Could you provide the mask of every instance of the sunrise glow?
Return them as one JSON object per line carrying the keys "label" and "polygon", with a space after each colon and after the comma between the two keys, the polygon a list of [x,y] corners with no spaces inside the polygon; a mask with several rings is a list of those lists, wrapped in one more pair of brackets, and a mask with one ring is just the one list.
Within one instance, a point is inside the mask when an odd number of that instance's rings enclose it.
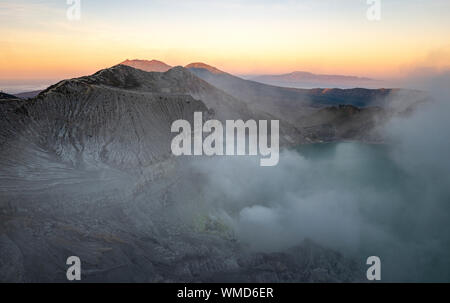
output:
{"label": "sunrise glow", "polygon": [[450,66],[449,46],[450,42],[450,18],[446,15],[450,8],[450,2],[442,0],[436,1],[384,1],[381,20],[376,22],[367,21],[366,14],[368,6],[365,1],[267,1],[229,1],[225,4],[217,1],[128,1],[127,10],[120,6],[120,1],[82,1],[81,20],[71,21],[66,18],[67,1],[14,1],[0,2],[0,79],[68,78],[92,73],[100,69],[114,65],[126,59],[157,59],[172,65],[185,65],[191,62],[202,61],[231,73],[242,74],[281,73],[302,70],[320,73],[329,73],[376,77],[390,77],[417,67],[446,68]]}

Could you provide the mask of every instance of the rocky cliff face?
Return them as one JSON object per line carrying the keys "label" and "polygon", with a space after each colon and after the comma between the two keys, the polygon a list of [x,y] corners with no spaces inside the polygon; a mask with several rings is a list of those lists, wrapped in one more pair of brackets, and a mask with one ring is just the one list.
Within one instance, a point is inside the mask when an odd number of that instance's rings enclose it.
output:
{"label": "rocky cliff face", "polygon": [[359,108],[351,105],[338,105],[340,106],[328,107],[320,109],[310,115],[303,118],[299,122],[306,138],[312,142],[326,142],[346,140],[355,140],[363,142],[382,142],[384,138],[377,127],[381,125],[387,121],[391,115],[388,111],[380,107]]}
{"label": "rocky cliff face", "polygon": [[[181,94],[132,90],[137,84],[136,80],[127,74],[116,73],[104,75],[105,72],[91,77],[63,81],[49,88],[34,99],[10,102],[1,105],[0,142],[3,142],[1,153],[5,162],[12,155],[19,155],[27,151],[30,146],[50,157],[77,167],[89,163],[101,163],[115,166],[122,169],[146,166],[162,159],[170,152],[170,143],[171,137],[170,128],[172,121],[179,119],[192,120],[192,111],[207,111],[206,106],[200,101],[196,100],[189,95]],[[30,161],[26,156],[25,161]]]}
{"label": "rocky cliff face", "polygon": [[[280,253],[257,253],[249,250],[235,239],[231,230],[205,213],[189,212],[203,202],[201,176],[193,174],[186,159],[172,157],[170,151],[170,125],[176,119],[192,120],[195,110],[220,119],[268,119],[276,117],[220,90],[181,67],[174,68],[164,73],[151,73],[119,65],[87,77],[62,81],[41,92],[37,97],[26,100],[13,99],[0,101],[0,236],[0,281],[18,281],[41,282],[65,281],[66,260],[68,256],[79,256],[83,263],[83,281],[129,282],[168,281],[189,282],[208,281],[303,282],[326,281],[358,281],[363,272],[354,262],[337,253],[307,241],[300,246]],[[338,124],[347,119],[345,115],[359,115],[361,110],[354,108],[345,108],[336,110],[344,113],[342,117],[334,115],[335,109],[329,109],[311,117],[311,124],[321,124],[325,118],[331,124]],[[282,136],[289,136],[300,142],[306,141],[305,128],[300,130],[287,123],[282,125]],[[320,137],[321,130],[312,132],[321,140],[327,136]]]}

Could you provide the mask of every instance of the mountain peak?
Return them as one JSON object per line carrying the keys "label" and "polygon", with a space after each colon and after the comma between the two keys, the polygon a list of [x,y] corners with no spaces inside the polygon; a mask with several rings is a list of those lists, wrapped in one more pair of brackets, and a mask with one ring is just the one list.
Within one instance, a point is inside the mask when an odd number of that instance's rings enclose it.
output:
{"label": "mountain peak", "polygon": [[171,66],[161,61],[155,60],[142,60],[136,59],[130,60],[128,59],[119,64],[143,70],[149,72],[165,72],[172,68]]}
{"label": "mountain peak", "polygon": [[226,73],[214,67],[204,63],[200,62],[194,62],[196,63],[191,63],[185,66],[185,68],[190,69],[204,69],[214,74],[224,74]]}

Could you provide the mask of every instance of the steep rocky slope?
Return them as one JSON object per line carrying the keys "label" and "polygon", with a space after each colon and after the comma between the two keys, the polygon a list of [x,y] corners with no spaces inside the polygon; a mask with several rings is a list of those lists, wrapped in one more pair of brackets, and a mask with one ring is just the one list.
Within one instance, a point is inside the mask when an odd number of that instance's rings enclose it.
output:
{"label": "steep rocky slope", "polygon": [[396,89],[366,89],[362,88],[348,89],[302,89],[273,86],[249,80],[245,80],[230,74],[223,72],[210,72],[216,69],[205,64],[199,64],[189,67],[189,70],[207,82],[221,89],[231,95],[244,101],[251,107],[256,107],[264,111],[269,112],[286,120],[298,127],[298,121],[306,119],[318,109],[325,107],[344,105],[349,105],[359,107],[381,106],[385,107],[389,106],[390,97],[394,95],[404,95],[408,96],[408,100],[404,100],[407,106],[426,100],[427,96],[423,93],[416,91],[408,91]]}
{"label": "steep rocky slope", "polygon": [[150,72],[146,72],[123,65],[119,65],[112,68],[100,71],[92,76],[80,78],[79,81],[104,85],[142,92],[155,92],[169,94],[186,94],[191,96],[196,99],[200,100],[207,106],[209,115],[223,122],[228,119],[241,119],[245,121],[250,119],[259,120],[263,120],[280,119],[280,140],[281,144],[290,144],[306,142],[300,131],[289,122],[279,116],[273,114],[265,111],[258,106],[253,107],[248,105],[246,102],[231,95],[219,89],[207,82],[197,77],[187,69],[182,67],[175,67],[164,73]]}
{"label": "steep rocky slope", "polygon": [[172,158],[169,148],[171,139],[170,126],[175,119],[192,120],[194,111],[201,111],[210,117],[227,118],[270,118],[267,114],[249,110],[246,104],[203,81],[185,69],[180,67],[161,73],[148,73],[121,64],[86,77],[62,81],[41,92],[37,97],[26,100],[13,99],[0,101],[0,227],[0,282],[65,282],[66,258],[73,255],[82,259],[82,277],[84,282],[155,282],[248,281],[263,282],[302,281],[358,281],[363,271],[351,260],[337,253],[307,241],[298,247],[279,253],[254,253],[237,241],[232,232],[210,215],[209,208],[201,208],[209,203],[202,194],[205,175],[193,174],[187,158]]}
{"label": "steep rocky slope", "polygon": [[[193,110],[203,111],[207,110],[204,104],[187,95],[156,93],[146,93],[116,88],[107,87],[93,81],[89,83],[86,79],[77,79],[62,82],[48,89],[35,98],[24,101],[13,101],[1,105],[0,136],[2,159],[8,160],[8,155],[14,155],[31,145],[47,155],[76,166],[87,162],[104,163],[122,168],[144,166],[159,160],[170,152],[170,127],[173,120],[180,119],[192,120]],[[127,151],[125,147],[133,147]]]}

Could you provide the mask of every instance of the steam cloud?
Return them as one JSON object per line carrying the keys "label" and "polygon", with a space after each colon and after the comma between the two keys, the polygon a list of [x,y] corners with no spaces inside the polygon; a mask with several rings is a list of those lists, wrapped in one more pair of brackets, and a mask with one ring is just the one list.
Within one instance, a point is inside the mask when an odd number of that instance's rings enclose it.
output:
{"label": "steam cloud", "polygon": [[381,256],[384,281],[450,281],[450,231],[448,224],[450,217],[450,141],[449,124],[450,110],[448,86],[450,75],[444,74],[432,79],[409,79],[413,87],[428,90],[435,102],[421,105],[411,116],[393,118],[383,128],[387,141],[387,145],[370,145],[355,143],[342,143],[325,146],[305,147],[300,154],[295,150],[286,150],[281,153],[279,165],[271,168],[258,167],[256,158],[217,158],[195,162],[192,168],[196,172],[207,176],[203,195],[207,202],[205,211],[219,218],[233,229],[238,240],[251,250],[262,251],[279,251],[299,244],[306,238],[354,257],[362,263],[369,255]]}

